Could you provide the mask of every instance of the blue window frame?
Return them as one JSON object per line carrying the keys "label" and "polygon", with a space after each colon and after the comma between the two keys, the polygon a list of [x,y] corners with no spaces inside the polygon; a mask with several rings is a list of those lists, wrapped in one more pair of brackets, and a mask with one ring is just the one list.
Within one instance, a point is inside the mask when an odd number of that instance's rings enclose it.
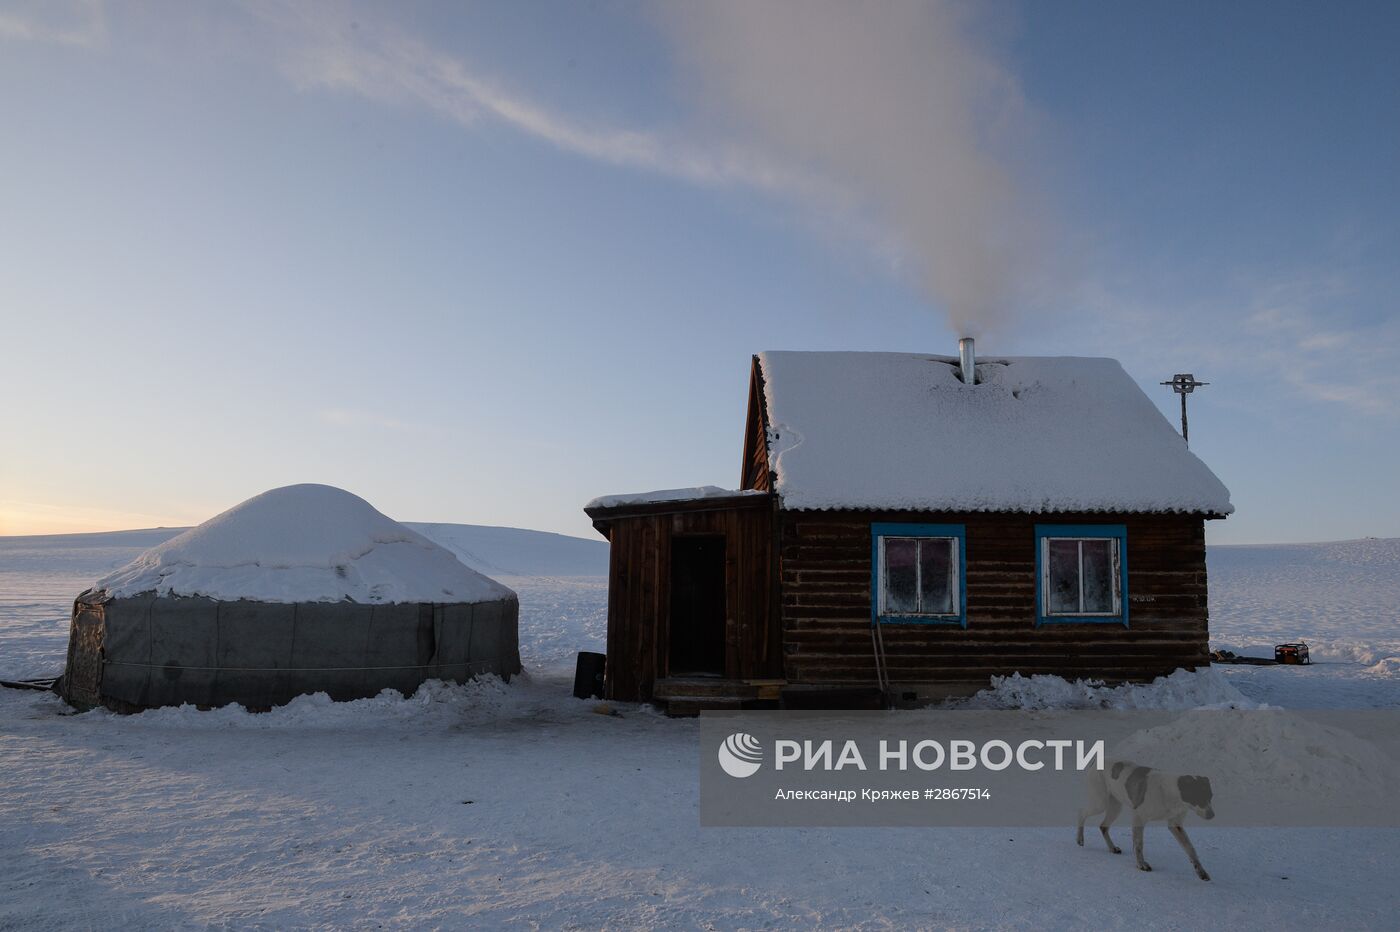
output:
{"label": "blue window frame", "polygon": [[1064,623],[1104,623],[1129,625],[1126,551],[1126,528],[1122,525],[1036,525],[1037,625]]}
{"label": "blue window frame", "polygon": [[877,623],[896,624],[945,624],[966,627],[966,554],[964,526],[903,523],[872,523],[872,620]]}

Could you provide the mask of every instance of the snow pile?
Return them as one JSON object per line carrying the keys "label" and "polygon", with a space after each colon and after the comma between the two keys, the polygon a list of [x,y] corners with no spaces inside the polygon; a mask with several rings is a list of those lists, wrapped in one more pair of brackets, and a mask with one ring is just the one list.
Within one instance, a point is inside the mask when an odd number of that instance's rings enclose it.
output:
{"label": "snow pile", "polygon": [[691,488],[660,490],[637,493],[609,495],[596,498],[587,503],[585,509],[610,508],[626,505],[639,505],[745,496],[760,496],[768,493],[757,490],[729,490],[714,486],[703,486]]}
{"label": "snow pile", "polygon": [[1400,677],[1400,657],[1392,656],[1386,656],[1367,667],[1364,672],[1373,675],[1391,677]]}
{"label": "snow pile", "polygon": [[1301,807],[1346,800],[1364,805],[1378,803],[1394,805],[1387,795],[1395,775],[1393,762],[1372,743],[1336,726],[1307,719],[1294,712],[1277,709],[1245,715],[1194,711],[1161,725],[1139,731],[1110,748],[1109,759],[1130,761],[1176,773],[1191,773],[1209,776],[1216,795],[1216,805],[1224,812],[1233,800],[1238,808],[1247,805],[1252,797],[1277,801],[1280,795],[1293,796]]}
{"label": "snow pile", "polygon": [[110,718],[120,725],[135,721],[139,726],[266,729],[339,727],[360,724],[446,725],[461,724],[466,717],[495,721],[517,696],[503,680],[494,676],[481,676],[462,684],[428,679],[408,698],[395,689],[385,689],[372,698],[336,702],[323,692],[297,696],[286,704],[264,712],[250,712],[236,702],[214,709],[201,710],[189,704],[144,710],[136,715],[116,714],[100,707],[83,714],[96,718]]}
{"label": "snow pile", "polygon": [[267,491],[150,550],[126,566],[97,581],[95,588],[117,598],[149,592],[165,595],[203,596],[224,600],[248,599],[269,602],[476,602],[515,597],[512,591],[467,567],[449,551],[379,512],[364,500],[342,489],[306,483]]}
{"label": "snow pile", "polygon": [[[508,684],[496,676],[482,675],[462,684],[428,679],[409,697],[388,687],[374,697],[337,702],[323,692],[298,696],[286,704],[261,712],[250,712],[237,703],[202,710],[191,704],[148,709],[135,714],[120,714],[98,707],[80,715],[120,728],[281,730],[390,727],[422,731],[438,727],[458,730],[467,725],[532,729],[544,723],[557,725],[571,720],[590,721],[598,719],[597,702],[573,699],[560,678],[537,681],[524,672]],[[651,706],[627,704],[625,716],[667,721],[663,713]]]}
{"label": "snow pile", "polygon": [[1233,709],[1262,709],[1270,706],[1248,699],[1215,668],[1206,668],[1195,671],[1179,670],[1146,684],[1126,684],[1110,687],[1097,680],[1068,680],[1054,675],[1033,675],[1026,678],[1018,673],[992,678],[992,685],[970,697],[949,701],[949,705],[958,708],[1000,710],[1144,710]]}
{"label": "snow pile", "polygon": [[[1377,672],[1384,670],[1387,660],[1394,660],[1400,653],[1400,642],[1394,641],[1379,643],[1347,638],[1307,638],[1302,641],[1308,645],[1310,658],[1314,663],[1347,664],[1377,667]],[[1296,638],[1279,636],[1273,639],[1251,638],[1236,641],[1211,638],[1211,650],[1229,650],[1244,656],[1273,658],[1276,645]],[[1288,628],[1281,625],[1275,620],[1274,624],[1286,632]]]}
{"label": "snow pile", "polygon": [[[1094,681],[1068,681],[1056,676],[994,677],[992,687],[966,699],[945,703],[949,708],[982,710],[1182,712],[1160,723],[1138,730],[1109,745],[1107,759],[1154,767],[1170,773],[1204,775],[1212,781],[1216,809],[1240,823],[1268,824],[1279,815],[1271,807],[1283,806],[1295,817],[1317,816],[1325,820],[1342,809],[1361,816],[1376,806],[1391,806],[1400,780],[1394,761],[1372,740],[1366,740],[1347,730],[1353,723],[1338,717],[1310,720],[1305,714],[1252,700],[1236,689],[1222,669],[1208,668],[1193,672],[1181,670],[1152,682],[1109,687]],[[1359,719],[1354,724],[1365,730],[1368,723]]]}
{"label": "snow pile", "polygon": [[1233,510],[1226,487],[1191,450],[1118,362],[1104,358],[1018,357],[978,362],[978,384],[969,387],[960,380],[956,358],[910,354],[839,352],[767,352],[760,355],[768,420],[770,459],[785,506],[798,509],[865,507],[922,510],[1054,512],[1071,511],[1178,512],[1228,514]]}

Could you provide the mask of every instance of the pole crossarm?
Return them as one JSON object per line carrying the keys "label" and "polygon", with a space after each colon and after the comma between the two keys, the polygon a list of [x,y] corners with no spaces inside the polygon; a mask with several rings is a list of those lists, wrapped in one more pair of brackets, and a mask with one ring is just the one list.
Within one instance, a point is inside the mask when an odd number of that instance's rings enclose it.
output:
{"label": "pole crossarm", "polygon": [[1211,383],[1196,380],[1193,373],[1176,373],[1171,380],[1158,383],[1164,386],[1170,386],[1181,398],[1181,431],[1183,440],[1189,443],[1187,412],[1187,395],[1193,392],[1197,388]]}
{"label": "pole crossarm", "polygon": [[1196,380],[1192,373],[1178,373],[1170,380],[1158,384],[1172,387],[1177,394],[1190,394],[1198,387],[1209,385],[1210,383]]}

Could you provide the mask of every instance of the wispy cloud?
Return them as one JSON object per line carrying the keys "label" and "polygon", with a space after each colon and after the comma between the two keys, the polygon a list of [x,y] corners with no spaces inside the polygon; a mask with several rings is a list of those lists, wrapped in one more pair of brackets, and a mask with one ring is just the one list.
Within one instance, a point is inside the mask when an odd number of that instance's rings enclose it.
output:
{"label": "wispy cloud", "polygon": [[1197,367],[1197,374],[1220,384],[1246,376],[1250,382],[1284,394],[1364,416],[1400,416],[1400,319],[1370,320],[1354,311],[1359,299],[1354,278],[1343,271],[1304,269],[1273,279],[1246,274],[1233,283],[1216,285],[1208,297],[1143,293],[1139,283],[1121,280],[1109,285],[1099,281],[1081,291],[1081,302],[1093,326],[1076,325],[1077,340],[1091,351],[1125,357],[1138,365],[1157,366],[1166,378],[1172,366]]}
{"label": "wispy cloud", "polygon": [[[693,90],[693,108],[668,129],[613,126],[571,114],[396,25],[390,8],[340,0],[238,0],[282,72],[298,87],[347,93],[383,103],[421,108],[464,127],[497,124],[578,157],[699,185],[757,191],[791,206],[818,236],[860,250],[914,281],[960,330],[984,330],[1007,312],[1031,266],[1031,199],[1018,189],[994,139],[1019,141],[1025,108],[1014,76],[973,34],[974,10],[949,0],[883,5],[876,12],[842,2],[696,3],[653,8],[651,19],[673,45],[682,83]],[[73,7],[88,12],[83,29],[52,26],[36,16],[16,16],[9,30],[18,36],[83,41],[103,33],[100,0],[86,0]]]}
{"label": "wispy cloud", "polygon": [[17,0],[0,11],[0,39],[57,44],[81,47],[95,47],[103,44],[106,38],[106,24],[102,0]]}
{"label": "wispy cloud", "polygon": [[344,4],[244,0],[279,36],[281,69],[299,86],[353,93],[368,99],[424,108],[467,128],[492,121],[579,157],[706,186],[746,188],[783,199],[823,238],[864,249],[871,257],[908,276],[961,332],[994,328],[1042,269],[1032,254],[1043,217],[1029,193],[1018,190],[997,142],[1024,142],[1025,106],[1010,70],[970,36],[970,11],[948,0],[881,7],[874,17],[864,8],[839,2],[690,4],[661,7],[654,19],[675,46],[683,80],[693,88],[695,109],[672,131],[611,127],[567,115],[375,15]]}
{"label": "wispy cloud", "polygon": [[1246,316],[1237,346],[1247,346],[1256,365],[1267,362],[1275,375],[1304,397],[1370,414],[1400,414],[1400,322],[1391,319],[1373,323],[1348,322],[1335,306],[1348,298],[1345,285],[1329,279],[1325,284],[1305,280],[1283,283],[1269,290],[1267,303]]}
{"label": "wispy cloud", "polygon": [[703,185],[739,185],[786,194],[816,193],[822,182],[736,145],[706,145],[652,131],[602,126],[576,120],[474,69],[465,59],[440,51],[421,39],[375,17],[350,15],[343,4],[281,3],[274,0],[248,0],[247,7],[275,28],[281,41],[281,66],[298,86],[345,91],[383,102],[421,106],[465,127],[492,120],[567,152],[607,164],[638,169]]}

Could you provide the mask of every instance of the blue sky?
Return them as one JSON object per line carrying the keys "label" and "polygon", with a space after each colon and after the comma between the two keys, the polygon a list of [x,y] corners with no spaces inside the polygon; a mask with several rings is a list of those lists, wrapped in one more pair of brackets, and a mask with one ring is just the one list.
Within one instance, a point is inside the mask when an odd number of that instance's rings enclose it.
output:
{"label": "blue sky", "polygon": [[598,493],[738,482],[749,355],[763,349],[867,349],[954,353],[959,330],[975,330],[984,353],[1110,355],[1120,360],[1175,422],[1175,397],[1155,383],[1185,370],[1213,383],[1192,398],[1192,445],[1231,488],[1238,514],[1209,528],[1216,543],[1400,535],[1400,318],[1400,63],[1400,9],[1391,4],[1002,3],[983,5],[342,4],[0,3],[0,393],[0,535],[194,523],[268,487],[309,480],[347,487],[398,519],[503,524],[590,535],[581,504]]}

